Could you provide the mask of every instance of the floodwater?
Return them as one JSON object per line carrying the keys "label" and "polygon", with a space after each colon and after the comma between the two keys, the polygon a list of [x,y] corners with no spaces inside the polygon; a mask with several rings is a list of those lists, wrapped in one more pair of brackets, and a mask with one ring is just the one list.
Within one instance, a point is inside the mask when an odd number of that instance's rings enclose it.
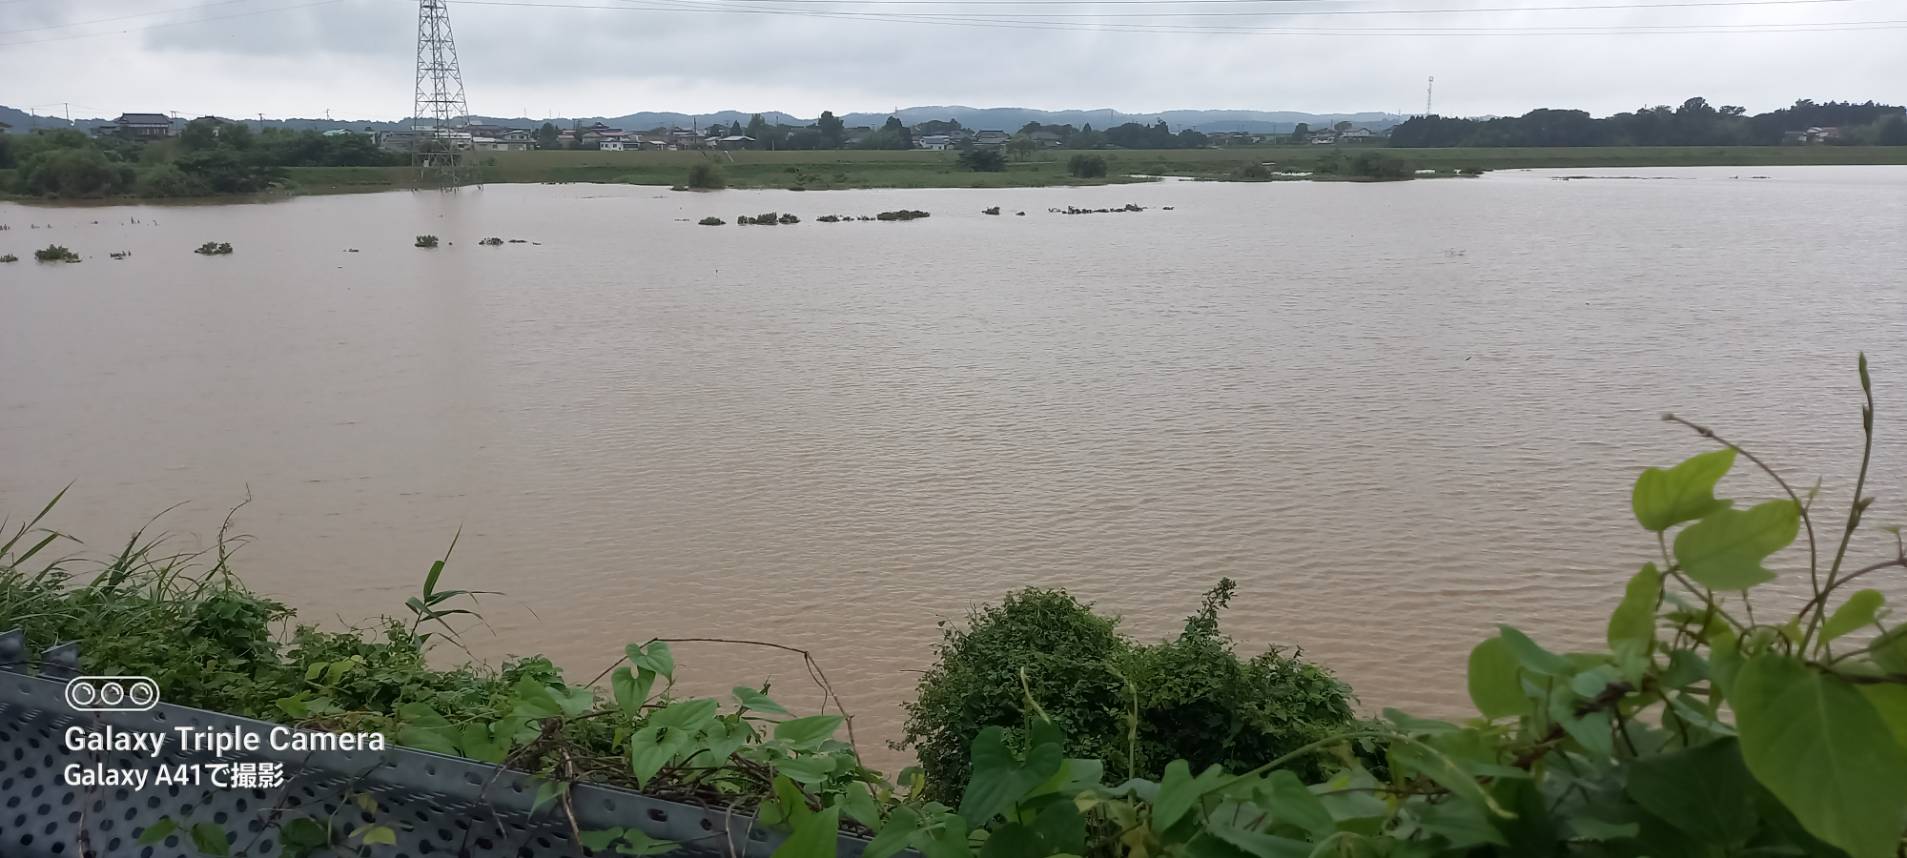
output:
{"label": "floodwater", "polygon": [[[1514,622],[1554,646],[1593,645],[1626,577],[1655,550],[1627,512],[1634,474],[1704,448],[1695,436],[1656,419],[1671,410],[1725,430],[1837,505],[1846,500],[1860,445],[1855,351],[1868,350],[1880,398],[1875,524],[1907,522],[1907,167],[1529,171],[1397,184],[1160,184],[1084,189],[680,193],[624,186],[495,186],[458,192],[319,197],[245,206],[0,207],[0,251],[24,258],[0,270],[0,509],[18,519],[73,482],[53,522],[101,551],[158,512],[180,547],[205,544],[236,503],[242,577],[318,622],[354,622],[396,611],[461,527],[446,586],[496,591],[466,642],[482,658],[545,652],[583,679],[650,636],[759,639],[811,650],[851,709],[862,750],[890,769],[904,758],[884,748],[946,621],[1020,586],[1069,587],[1147,638],[1169,635],[1219,577],[1240,583],[1225,625],[1243,650],[1296,645],[1352,683],[1365,707],[1460,714],[1466,651],[1497,622]],[[677,660],[696,689],[772,680],[785,703],[812,709],[819,698],[795,657],[729,644],[680,644]],[[800,215],[799,226],[702,228],[693,220],[775,210]],[[911,223],[815,223],[816,215],[931,210]],[[54,241],[78,250],[81,265],[36,265],[30,251]],[[1146,211],[1065,217],[1048,209],[1130,203]],[[1737,475],[1724,488],[1759,499],[1774,487]],[[1806,589],[1792,550],[1779,589]],[[229,258],[190,253],[208,239],[236,246]],[[444,238],[436,251],[411,247],[420,232]],[[482,248],[486,235],[536,242]]]}

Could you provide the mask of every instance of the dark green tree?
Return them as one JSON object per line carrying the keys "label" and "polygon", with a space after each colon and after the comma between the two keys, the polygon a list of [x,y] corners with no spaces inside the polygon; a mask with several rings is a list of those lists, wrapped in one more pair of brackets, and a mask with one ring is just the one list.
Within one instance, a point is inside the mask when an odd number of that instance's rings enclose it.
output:
{"label": "dark green tree", "polygon": [[553,123],[545,121],[535,133],[535,142],[538,149],[551,149],[558,148],[561,132]]}
{"label": "dark green tree", "polygon": [[845,137],[844,123],[830,111],[823,111],[814,125],[820,134],[821,148],[840,148]]}

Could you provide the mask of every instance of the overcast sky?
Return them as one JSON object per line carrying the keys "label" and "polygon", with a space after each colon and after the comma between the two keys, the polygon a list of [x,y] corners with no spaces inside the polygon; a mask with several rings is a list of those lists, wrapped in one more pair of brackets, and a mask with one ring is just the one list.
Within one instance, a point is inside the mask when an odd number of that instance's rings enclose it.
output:
{"label": "overcast sky", "polygon": [[[1907,101],[1907,6],[1900,0],[1783,0],[1712,6],[1717,0],[1172,0],[1166,2],[1058,0],[857,0],[463,0],[450,6],[472,113],[504,116],[619,115],[639,111],[785,110],[801,116],[930,104],[1117,109],[1136,113],[1176,108],[1232,108],[1321,112],[1422,110],[1426,76],[1435,75],[1438,114],[1519,113],[1538,106],[1582,108],[1601,114],[1699,96],[1761,112],[1802,98]],[[76,117],[131,112],[395,119],[410,112],[417,13],[416,0],[0,0],[0,103],[56,115],[67,101]],[[1532,10],[1589,4],[1625,8]],[[1732,28],[1722,32],[1681,32],[1688,27]]]}

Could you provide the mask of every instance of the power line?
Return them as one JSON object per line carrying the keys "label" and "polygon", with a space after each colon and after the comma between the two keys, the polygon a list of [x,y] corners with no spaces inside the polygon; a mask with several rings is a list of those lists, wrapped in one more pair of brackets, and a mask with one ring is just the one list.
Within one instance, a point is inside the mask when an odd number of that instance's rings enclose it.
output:
{"label": "power line", "polygon": [[0,42],[0,47],[20,46],[82,39],[115,36],[164,28],[268,14],[337,4],[343,0],[315,0],[309,2],[177,21],[165,22],[121,29],[109,32],[73,34],[21,41]]}
{"label": "power line", "polygon": [[[842,10],[839,14],[862,15],[916,15],[942,17],[977,17],[1005,19],[1037,16],[1043,18],[1168,17],[1240,17],[1455,14],[1567,11],[1609,11],[1681,8],[1778,6],[1860,2],[1865,0],[1700,0],[1696,2],[1561,5],[1520,7],[1516,6],[1412,9],[1406,8],[1276,10],[1201,12],[987,12],[979,13],[951,12],[879,12]],[[743,2],[805,3],[822,2],[839,5],[845,2],[927,4],[947,4],[948,0],[710,0],[710,9],[714,3]],[[648,0],[652,2],[701,2],[697,0]],[[1314,2],[1310,0],[1270,0],[1274,2]],[[1075,3],[1079,0],[1048,0],[1052,2]],[[808,10],[786,9],[791,13],[802,13]],[[751,11],[738,6],[733,11]],[[469,0],[451,0],[455,2],[473,2]]]}
{"label": "power line", "polygon": [[707,5],[690,0],[624,0],[624,5],[551,4],[521,0],[452,0],[467,5],[631,11],[658,11],[784,15],[865,21],[999,29],[1160,34],[1385,36],[1574,35],[1778,33],[1825,32],[1852,30],[1889,30],[1907,27],[1907,20],[1851,21],[1764,24],[1598,25],[1575,27],[1426,27],[1318,28],[1116,23],[1092,24],[1076,21],[1034,20],[921,13],[843,12],[798,9],[748,8]]}
{"label": "power line", "polygon": [[216,1],[189,6],[135,13],[106,18],[22,28],[0,31],[0,35],[10,35],[18,33],[86,26],[152,16],[212,7],[232,5],[238,3],[247,2],[247,0],[214,0]]}

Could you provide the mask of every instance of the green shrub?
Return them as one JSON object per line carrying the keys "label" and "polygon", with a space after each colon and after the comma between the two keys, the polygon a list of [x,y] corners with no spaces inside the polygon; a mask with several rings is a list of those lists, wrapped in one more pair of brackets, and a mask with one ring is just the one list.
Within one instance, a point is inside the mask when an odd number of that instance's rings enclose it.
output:
{"label": "green shrub", "polygon": [[66,247],[56,244],[52,244],[45,248],[35,251],[34,255],[37,261],[44,262],[81,262],[79,255]]}
{"label": "green shrub", "polygon": [[188,174],[170,163],[143,168],[138,174],[133,190],[138,196],[152,198],[173,198],[202,196],[210,193],[210,189],[196,177]]}
{"label": "green shrub", "polygon": [[[1196,768],[1217,763],[1237,771],[1254,767],[1348,726],[1353,718],[1349,688],[1322,669],[1274,650],[1242,662],[1219,630],[1218,615],[1232,597],[1235,584],[1226,578],[1210,591],[1179,637],[1156,644],[1137,644],[1117,632],[1117,620],[1099,616],[1064,591],[1031,589],[1010,594],[1002,604],[971,614],[966,629],[944,628],[936,665],[922,678],[908,715],[903,745],[916,749],[931,797],[952,802],[968,779],[970,744],[983,728],[1002,727],[1013,747],[1022,743],[1028,693],[1068,737],[1067,755],[1103,760],[1110,774],[1157,778],[1173,759],[1188,759]],[[1300,760],[1291,767],[1309,776],[1320,774],[1317,760]]]}
{"label": "green shrub", "polygon": [[688,188],[702,190],[723,189],[726,185],[725,178],[717,165],[707,162],[698,162],[690,167],[686,184]]}
{"label": "green shrub", "polygon": [[207,241],[193,251],[198,255],[229,255],[234,252],[231,243]]}
{"label": "green shrub", "polygon": [[1101,155],[1075,154],[1068,159],[1068,171],[1071,176],[1082,178],[1099,178],[1107,175],[1107,160]]}
{"label": "green shrub", "polygon": [[710,216],[702,218],[698,221],[698,225],[711,226],[725,225],[725,221],[719,217]]}
{"label": "green shrub", "polygon": [[1250,162],[1239,166],[1231,172],[1231,179],[1242,181],[1260,181],[1272,179],[1271,169],[1259,162]]}
{"label": "green shrub", "polygon": [[414,246],[420,248],[434,248],[438,246],[439,240],[437,236],[433,235],[418,235],[415,239]]}
{"label": "green shrub", "polygon": [[19,258],[15,255],[10,253],[8,254],[0,255],[0,263],[6,263],[17,262]]}
{"label": "green shrub", "polygon": [[957,165],[965,169],[978,172],[1003,172],[1007,166],[1007,159],[999,147],[988,146],[986,147],[976,147],[960,153],[956,159]]}

